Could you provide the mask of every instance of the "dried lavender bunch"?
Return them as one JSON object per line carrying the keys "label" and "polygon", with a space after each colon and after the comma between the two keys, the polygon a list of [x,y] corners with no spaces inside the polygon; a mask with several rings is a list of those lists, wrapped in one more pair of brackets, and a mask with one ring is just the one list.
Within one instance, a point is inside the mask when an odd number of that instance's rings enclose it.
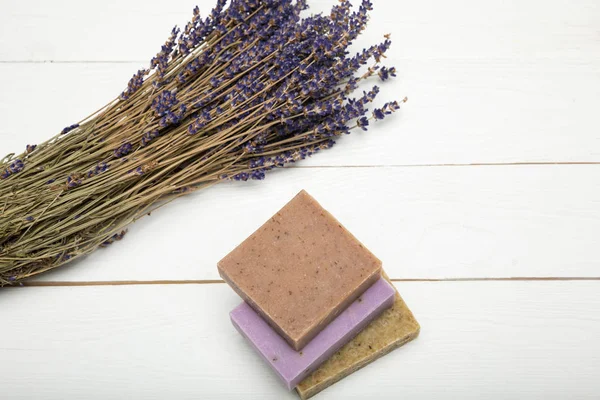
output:
{"label": "dried lavender bunch", "polygon": [[183,30],[175,29],[148,67],[135,73],[122,93],[100,110],[76,124],[71,125],[46,142],[28,146],[21,155],[10,154],[0,161],[0,285],[8,285],[67,263],[122,238],[129,224],[172,199],[224,180],[264,179],[266,171],[295,162],[334,145],[337,138],[356,129],[366,130],[371,120],[380,120],[399,109],[400,103],[393,101],[369,112],[368,107],[378,94],[378,87],[353,97],[360,82],[376,76],[384,81],[395,75],[395,69],[379,65],[391,43],[389,38],[356,54],[350,54],[348,48],[366,26],[372,2],[365,0],[356,11],[347,0],[333,6],[330,16],[316,15],[301,19],[300,13],[307,8],[306,0],[232,0],[227,8],[225,0],[218,0],[216,6],[205,19],[196,7],[192,19]]}

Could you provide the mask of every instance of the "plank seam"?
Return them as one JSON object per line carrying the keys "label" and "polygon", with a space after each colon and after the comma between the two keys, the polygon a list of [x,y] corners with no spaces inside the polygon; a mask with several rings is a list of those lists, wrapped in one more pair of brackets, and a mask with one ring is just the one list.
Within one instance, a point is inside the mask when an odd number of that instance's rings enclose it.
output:
{"label": "plank seam", "polygon": [[425,164],[391,164],[387,165],[383,164],[377,165],[344,165],[304,166],[300,165],[288,166],[286,168],[308,169],[333,168],[408,168],[431,167],[468,167],[479,166],[483,167],[492,166],[551,166],[574,165],[588,166],[591,165],[600,165],[600,161],[579,161],[581,162],[561,161],[554,162],[548,161],[543,162],[496,162],[486,163],[482,162],[474,163],[457,163]]}
{"label": "plank seam", "polygon": [[[89,286],[125,286],[148,285],[196,285],[219,284],[226,283],[222,280],[157,280],[141,281],[128,280],[124,281],[80,281],[76,282],[62,281],[40,281],[24,282],[20,285],[14,287],[66,287]],[[600,281],[600,277],[491,277],[487,278],[477,277],[465,278],[402,278],[390,279],[394,282],[492,282],[537,281]]]}
{"label": "plank seam", "polygon": [[145,64],[149,62],[146,60],[142,61],[130,60],[61,60],[0,60],[0,64],[141,64],[139,63]]}

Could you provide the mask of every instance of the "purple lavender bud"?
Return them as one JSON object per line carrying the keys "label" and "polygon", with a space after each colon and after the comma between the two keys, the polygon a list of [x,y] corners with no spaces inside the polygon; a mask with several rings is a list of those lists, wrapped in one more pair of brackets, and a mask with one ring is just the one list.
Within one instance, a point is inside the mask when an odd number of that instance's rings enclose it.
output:
{"label": "purple lavender bud", "polygon": [[393,112],[399,110],[400,108],[400,106],[398,102],[397,101],[393,101],[388,104],[389,109]]}
{"label": "purple lavender bud", "polygon": [[265,178],[265,172],[262,170],[255,170],[250,173],[250,178],[254,180],[264,180]]}
{"label": "purple lavender bud", "polygon": [[168,64],[171,59],[176,53],[174,50],[175,44],[180,31],[177,27],[174,27],[169,38],[161,48],[160,52],[156,56],[152,58],[150,66],[151,66],[151,69],[156,69],[156,73],[159,79],[159,81],[154,82],[158,84],[164,77]]}
{"label": "purple lavender bud", "polygon": [[79,127],[79,124],[75,124],[68,126],[64,128],[61,132],[62,136],[63,135]]}
{"label": "purple lavender bud", "polygon": [[390,77],[396,77],[396,70],[394,67],[390,68],[383,67],[379,70],[378,74],[381,80],[384,81],[388,80]]}
{"label": "purple lavender bud", "polygon": [[165,90],[158,95],[152,102],[151,107],[155,112],[158,117],[162,117],[173,107],[179,103],[175,92],[167,91]]}
{"label": "purple lavender bud", "polygon": [[131,143],[124,143],[118,148],[114,150],[114,156],[118,158],[124,157],[132,151],[132,147]]}
{"label": "purple lavender bud", "polygon": [[35,145],[27,145],[26,148],[26,153],[30,153],[34,151],[36,149],[37,145],[33,144]]}
{"label": "purple lavender bud", "polygon": [[22,161],[20,159],[16,159],[15,161],[11,163],[8,167],[8,171],[12,174],[18,173],[24,169],[24,165]]}
{"label": "purple lavender bud", "polygon": [[249,163],[249,167],[252,168],[262,167],[265,163],[265,157],[259,157],[259,158],[251,160]]}
{"label": "purple lavender bud", "polygon": [[121,93],[120,98],[122,100],[126,100],[140,88],[143,84],[144,76],[148,74],[150,70],[143,69],[136,72],[132,77],[128,83],[127,88]]}
{"label": "purple lavender bud", "polygon": [[389,78],[389,72],[387,68],[385,67],[384,67],[380,69],[378,74],[381,80],[384,81],[388,80]]}
{"label": "purple lavender bud", "polygon": [[147,145],[153,140],[160,136],[160,132],[157,130],[151,130],[153,131],[146,132],[142,137],[141,142],[141,146],[143,147]]}
{"label": "purple lavender bud", "polygon": [[242,172],[233,176],[232,179],[238,181],[246,181],[249,179],[250,175],[246,172]]}
{"label": "purple lavender bud", "polygon": [[374,54],[374,57],[377,62],[380,62],[382,57],[384,57],[384,55],[391,45],[391,41],[387,38],[385,41],[377,46],[377,50]]}
{"label": "purple lavender bud", "polygon": [[81,179],[77,178],[79,177],[74,174],[72,174],[67,177],[67,189],[71,189],[77,187],[81,184]]}
{"label": "purple lavender bud", "polygon": [[381,109],[374,109],[373,114],[373,115],[376,120],[382,120],[385,118],[385,114],[383,110]]}
{"label": "purple lavender bud", "polygon": [[105,247],[111,244],[115,241],[118,241],[122,239],[127,232],[127,230],[125,230],[120,233],[117,233],[108,238],[107,240],[100,244],[100,247]]}
{"label": "purple lavender bud", "polygon": [[362,104],[373,102],[380,90],[378,86],[374,86],[371,91],[367,92],[363,92],[364,94],[362,99],[361,100]]}
{"label": "purple lavender bud", "polygon": [[5,179],[9,177],[9,176],[17,173],[23,170],[24,169],[24,165],[22,161],[19,159],[17,159],[10,164],[9,164],[7,168],[4,170],[0,176],[1,179]]}
{"label": "purple lavender bud", "polygon": [[217,77],[212,77],[209,82],[209,84],[214,88],[216,88],[220,85],[221,81],[222,80]]}
{"label": "purple lavender bud", "polygon": [[357,126],[363,130],[363,131],[367,131],[368,130],[367,127],[369,124],[369,122],[367,118],[366,117],[362,117],[357,120]]}
{"label": "purple lavender bud", "polygon": [[89,178],[98,175],[104,172],[108,169],[109,165],[104,162],[102,162],[98,164],[92,170],[88,171],[86,175],[88,179]]}
{"label": "purple lavender bud", "polygon": [[197,126],[195,122],[194,122],[188,126],[187,130],[188,134],[192,136],[196,134],[197,134],[198,130]]}

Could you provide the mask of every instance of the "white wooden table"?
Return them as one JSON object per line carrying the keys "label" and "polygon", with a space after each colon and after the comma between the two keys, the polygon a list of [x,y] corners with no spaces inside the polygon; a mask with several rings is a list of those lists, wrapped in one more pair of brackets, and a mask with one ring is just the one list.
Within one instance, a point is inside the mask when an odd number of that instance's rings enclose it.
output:
{"label": "white wooden table", "polygon": [[[303,187],[313,195],[383,260],[385,268],[422,325],[420,338],[323,392],[319,399],[355,398],[490,399],[598,399],[600,395],[600,5],[597,0],[376,1],[370,28],[359,43],[367,44],[390,32],[394,41],[388,61],[400,70],[396,83],[383,85],[381,98],[410,98],[400,114],[365,133],[343,138],[337,147],[296,167],[271,174],[265,182],[224,184],[178,201],[132,226],[126,239],[75,264],[36,279],[24,288],[0,290],[0,399],[293,399],[231,326],[227,314],[240,300],[219,278],[215,263]],[[131,75],[157,51],[173,24],[187,21],[195,0],[171,2],[152,0],[85,2],[74,0],[0,1],[0,153],[5,154],[44,139],[103,105],[121,91]],[[334,0],[312,0],[313,10],[326,10]],[[204,0],[199,4],[206,12],[214,1]]]}

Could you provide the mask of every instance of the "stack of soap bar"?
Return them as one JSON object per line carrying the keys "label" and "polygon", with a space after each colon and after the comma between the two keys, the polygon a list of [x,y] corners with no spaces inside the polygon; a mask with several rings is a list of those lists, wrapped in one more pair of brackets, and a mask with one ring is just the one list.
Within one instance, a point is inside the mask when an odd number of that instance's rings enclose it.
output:
{"label": "stack of soap bar", "polygon": [[[395,289],[381,275],[381,262],[306,192],[302,191],[253,234],[218,263],[219,274],[246,301],[230,313],[234,325],[250,342],[290,389],[318,368],[344,345],[350,345],[352,339],[394,304]],[[309,390],[322,390],[322,384]],[[338,381],[341,375],[337,370]]]}
{"label": "stack of soap bar", "polygon": [[230,316],[233,324],[243,336],[247,338],[262,357],[281,378],[289,390],[293,388],[330,357],[342,346],[364,329],[370,322],[393,304],[394,300],[395,290],[385,279],[381,278],[328,325],[300,351],[296,351],[263,320],[247,303],[243,303],[231,312]]}
{"label": "stack of soap bar", "polygon": [[396,291],[394,303],[392,307],[385,311],[354,338],[320,366],[317,370],[297,385],[296,389],[302,399],[305,400],[317,394],[345,377],[362,368],[416,338],[420,331],[420,326],[398,292]]}
{"label": "stack of soap bar", "polygon": [[223,279],[296,350],[300,350],[327,325],[381,276],[381,262],[306,192],[302,191],[254,233],[218,263],[219,272]]}

